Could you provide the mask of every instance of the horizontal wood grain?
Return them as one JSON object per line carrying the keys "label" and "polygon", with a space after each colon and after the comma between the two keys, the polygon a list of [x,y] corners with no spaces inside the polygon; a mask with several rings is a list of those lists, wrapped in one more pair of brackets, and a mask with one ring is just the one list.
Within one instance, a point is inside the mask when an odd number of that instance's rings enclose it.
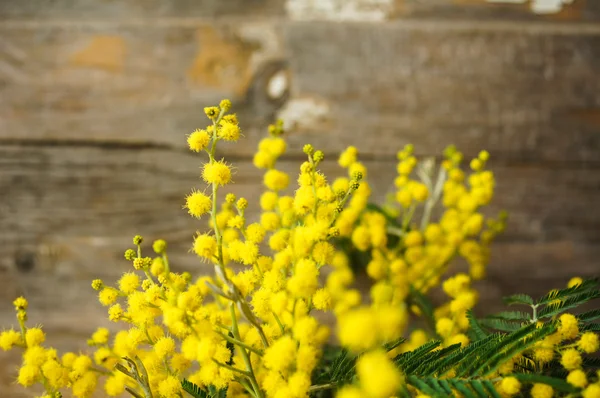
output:
{"label": "horizontal wood grain", "polygon": [[0,3],[0,19],[91,19],[108,18],[125,20],[142,16],[146,18],[191,17],[207,18],[240,17],[278,17],[294,19],[338,19],[344,16],[350,6],[353,10],[352,19],[370,21],[374,9],[381,9],[385,19],[396,19],[429,18],[455,20],[478,20],[543,21],[581,23],[591,22],[600,20],[600,8],[595,0],[576,0],[569,4],[565,4],[559,12],[541,15],[534,12],[528,1],[521,4],[494,3],[486,0],[395,0],[388,2],[374,2],[370,0],[321,0],[317,2],[313,0],[206,0],[197,1],[187,0],[129,0],[114,2],[87,0],[58,0],[54,1],[38,0],[21,1],[15,0],[7,0]]}
{"label": "horizontal wood grain", "polygon": [[0,2],[0,18],[68,18],[75,19],[82,18],[95,19],[102,18],[121,19],[145,17],[175,17],[179,16],[212,18],[216,17],[242,15],[274,16],[282,14],[284,9],[284,0],[136,0],[114,1],[79,0],[58,0],[54,1],[40,0],[21,1],[17,0],[7,0]]}
{"label": "horizontal wood grain", "polygon": [[[84,290],[92,278],[118,275],[128,266],[121,256],[135,234],[143,234],[150,241],[161,237],[168,240],[174,257],[183,269],[192,270],[199,266],[198,260],[188,254],[194,231],[206,228],[206,220],[198,221],[191,219],[182,208],[184,197],[192,188],[203,188],[203,183],[199,179],[199,167],[205,159],[182,151],[86,148],[10,147],[0,146],[0,235],[5,254],[0,261],[7,280],[25,275],[47,274],[67,280],[80,280]],[[569,242],[574,245],[596,245],[600,239],[597,227],[600,223],[595,207],[600,199],[598,170],[588,169],[563,169],[549,170],[537,167],[512,166],[496,162],[491,165],[496,174],[497,195],[489,209],[491,215],[504,208],[510,212],[509,228],[501,239],[503,244],[538,245],[553,247],[554,242]],[[254,169],[248,160],[232,160],[235,167],[234,183],[224,191],[256,199],[261,191],[262,172]],[[375,193],[372,200],[380,203],[387,193],[393,192],[395,162],[370,160],[365,162],[369,170],[368,178]],[[27,290],[14,281],[1,290],[2,302],[9,302],[10,298]],[[330,179],[343,174],[333,160],[323,162],[322,169]],[[300,161],[282,161],[279,167],[295,175]],[[541,259],[526,266],[532,270],[546,269],[545,260]],[[250,218],[255,219],[258,206],[255,200],[251,200]],[[578,260],[568,272],[576,272],[579,265],[585,268],[587,263]]]}
{"label": "horizontal wood grain", "polygon": [[544,14],[535,13],[529,1],[518,3],[497,1],[493,2],[486,0],[431,0],[427,1],[411,0],[395,0],[396,8],[393,17],[434,18],[442,18],[468,20],[472,19],[509,20],[524,22],[534,20],[580,22],[595,21],[600,18],[600,9],[597,2],[593,0],[576,0],[569,4],[564,4],[559,12]]}
{"label": "horizontal wood grain", "polygon": [[[0,36],[0,88],[0,143],[136,145],[153,147],[180,148],[186,146],[182,135],[206,124],[201,108],[224,97],[232,98],[246,135],[253,144],[275,115],[284,117],[290,127],[290,148],[298,152],[305,142],[314,142],[329,154],[346,145],[360,145],[364,155],[391,158],[399,148],[410,141],[420,153],[433,154],[452,142],[472,156],[485,147],[504,159],[532,162],[583,162],[597,164],[600,157],[600,58],[600,32],[588,33],[494,29],[485,26],[387,23],[375,25],[296,22],[280,25],[217,25],[178,26],[46,27],[10,29]],[[270,100],[265,89],[270,75],[288,67],[291,77],[291,93],[286,104]],[[233,147],[230,153],[250,157],[256,146],[252,144]],[[270,33],[258,41],[256,32],[263,29]]]}

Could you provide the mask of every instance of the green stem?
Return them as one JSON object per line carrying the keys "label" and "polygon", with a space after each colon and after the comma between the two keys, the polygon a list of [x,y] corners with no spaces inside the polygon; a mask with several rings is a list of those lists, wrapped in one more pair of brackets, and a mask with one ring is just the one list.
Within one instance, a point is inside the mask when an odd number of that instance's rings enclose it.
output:
{"label": "green stem", "polygon": [[331,389],[337,386],[337,383],[333,382],[334,383],[329,383],[320,385],[316,385],[310,386],[308,391],[311,392],[313,392],[323,390]]}
{"label": "green stem", "polygon": [[403,217],[402,228],[404,230],[406,230],[409,224],[416,209],[416,205],[412,203],[408,211],[408,212],[405,213]]}
{"label": "green stem", "polygon": [[273,312],[273,315],[277,323],[280,328],[281,332],[283,333],[285,332],[285,328],[284,326],[275,312]]}
{"label": "green stem", "polygon": [[235,380],[242,385],[246,390],[248,392],[253,396],[251,397],[257,398],[257,396],[253,389],[253,387],[249,384],[248,383],[247,379],[238,378],[240,379]]}
{"label": "green stem", "polygon": [[162,257],[165,268],[165,272],[168,279],[170,276],[170,268],[168,258],[166,253],[163,253]]}
{"label": "green stem", "polygon": [[262,351],[257,349],[250,346],[238,339],[232,337],[228,335],[221,332],[217,331],[218,334],[226,340],[231,343],[246,349],[262,357],[263,353]]}
{"label": "green stem", "polygon": [[[255,377],[250,359],[244,347],[240,347],[240,352],[245,364],[249,375],[249,379],[251,383],[255,393],[258,398],[264,398]],[[241,340],[239,332],[235,310],[233,303],[230,307],[231,316],[232,320],[232,326],[231,331],[235,339]]]}
{"label": "green stem", "polygon": [[536,323],[537,321],[537,311],[538,305],[536,304],[531,306],[533,310],[533,314],[532,318],[531,323]]}

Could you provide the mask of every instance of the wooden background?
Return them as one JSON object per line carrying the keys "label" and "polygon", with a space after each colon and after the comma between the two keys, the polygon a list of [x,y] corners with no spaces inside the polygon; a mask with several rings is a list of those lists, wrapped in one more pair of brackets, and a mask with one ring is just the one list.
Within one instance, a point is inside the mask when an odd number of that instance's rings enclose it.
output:
{"label": "wooden background", "polygon": [[[11,301],[22,293],[31,300],[30,322],[43,324],[58,347],[79,347],[105,313],[88,284],[94,277],[113,280],[128,267],[121,255],[135,233],[169,240],[175,270],[204,271],[188,251],[194,231],[205,226],[190,219],[181,208],[184,196],[198,181],[201,158],[185,150],[185,135],[206,123],[201,108],[224,97],[231,98],[242,122],[246,139],[222,152],[238,169],[232,190],[255,198],[260,189],[261,174],[250,167],[252,155],[270,120],[281,115],[290,126],[290,151],[282,166],[292,172],[298,165],[302,144],[310,142],[327,153],[324,168],[328,175],[337,174],[336,155],[345,145],[358,145],[380,199],[392,188],[396,150],[412,142],[420,155],[432,155],[453,142],[471,156],[484,147],[490,151],[499,189],[491,210],[507,209],[511,215],[508,231],[495,246],[487,281],[481,283],[483,311],[498,309],[500,296],[520,291],[535,294],[563,285],[572,275],[600,275],[600,18],[600,2],[579,0],[553,15],[534,15],[526,5],[489,4],[481,0],[196,0],[84,0],[30,1],[4,0],[0,2],[0,325],[15,324]],[[15,357],[0,352],[0,394],[20,397],[14,384]]]}

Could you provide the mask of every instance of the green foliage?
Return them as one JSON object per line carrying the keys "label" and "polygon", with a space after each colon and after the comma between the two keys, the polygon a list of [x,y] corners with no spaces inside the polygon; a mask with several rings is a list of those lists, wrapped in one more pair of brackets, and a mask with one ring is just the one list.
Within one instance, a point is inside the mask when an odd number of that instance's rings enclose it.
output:
{"label": "green foliage", "polygon": [[512,295],[504,298],[503,300],[505,304],[510,305],[520,304],[523,305],[533,305],[534,303],[533,298],[528,295],[524,294],[515,294],[517,295]]}
{"label": "green foliage", "polygon": [[[529,296],[520,294],[511,296],[504,301],[509,305],[517,304],[529,306],[533,312],[517,311],[505,311],[477,320],[471,310],[467,312],[470,328],[471,343],[465,346],[456,343],[445,348],[439,340],[430,341],[415,349],[395,356],[393,361],[405,376],[407,385],[398,393],[399,398],[415,396],[411,388],[433,397],[453,397],[459,393],[466,398],[501,397],[494,383],[499,380],[497,371],[508,361],[514,362],[514,372],[509,375],[516,378],[525,386],[522,391],[526,393],[531,385],[538,383],[549,385],[559,394],[577,394],[580,390],[565,381],[568,373],[557,358],[541,368],[533,362],[532,348],[546,337],[556,332],[558,324],[556,320],[540,321],[559,314],[566,309],[571,309],[598,297],[597,280],[585,282],[575,287],[551,292],[536,302]],[[323,375],[316,380],[332,390],[314,392],[313,396],[324,398],[333,396],[333,390],[356,379],[355,370],[356,362],[360,356],[354,355],[346,350],[334,347],[324,355],[325,366],[317,374]],[[435,320],[430,299],[413,289],[410,293],[410,303],[418,306],[432,324]],[[594,309],[578,315],[581,331],[591,330],[598,331],[600,324],[590,322],[600,318],[600,310]],[[600,360],[596,358],[583,358],[583,368],[591,370],[600,368]],[[383,346],[389,352],[402,344],[404,340],[400,339]]]}
{"label": "green foliage", "polygon": [[477,320],[473,314],[472,310],[467,310],[467,317],[469,321],[469,325],[471,329],[471,333],[470,333],[472,340],[477,341],[484,339],[488,334],[483,328]]}
{"label": "green foliage", "polygon": [[193,397],[196,398],[226,398],[227,393],[227,389],[217,389],[213,386],[209,386],[207,391],[201,388],[195,384],[186,379],[183,378],[182,385],[183,390]]}

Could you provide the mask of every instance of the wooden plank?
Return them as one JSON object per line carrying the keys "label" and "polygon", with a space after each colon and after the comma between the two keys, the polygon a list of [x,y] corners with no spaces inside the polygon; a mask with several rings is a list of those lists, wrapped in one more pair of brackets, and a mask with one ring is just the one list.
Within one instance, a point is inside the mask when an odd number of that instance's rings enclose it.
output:
{"label": "wooden plank", "polygon": [[[204,186],[198,179],[201,157],[178,151],[89,148],[0,147],[0,190],[2,194],[0,212],[0,237],[6,254],[0,261],[0,266],[8,276],[42,272],[86,282],[96,277],[111,277],[123,271],[127,264],[121,257],[134,234],[141,233],[149,239],[168,238],[174,257],[183,269],[198,270],[199,263],[187,254],[194,231],[205,227],[205,221],[198,222],[189,218],[181,208],[184,196],[193,188]],[[505,243],[576,242],[594,244],[599,242],[600,215],[592,211],[600,199],[600,172],[588,169],[563,169],[549,170],[537,167],[509,166],[493,163],[497,182],[497,195],[489,209],[491,215],[504,208],[511,214],[507,232],[501,240]],[[252,169],[248,161],[233,160],[236,169],[235,183],[226,190],[255,199],[261,192],[262,172]],[[393,191],[392,185],[396,163],[387,161],[367,161],[375,202],[381,203],[386,194]],[[1,293],[3,301],[23,292],[19,283],[12,283]],[[332,160],[323,163],[322,169],[331,179],[342,173]],[[295,174],[299,161],[281,162],[281,168]],[[256,218],[257,203],[251,203],[250,218]],[[113,268],[97,266],[100,264],[113,264]]]}
{"label": "wooden plank", "polygon": [[[88,27],[52,26],[0,27],[0,142],[126,145],[157,147],[185,147],[184,135],[205,123],[201,108],[226,96],[233,99],[247,138],[257,139],[275,115],[283,116],[293,128],[290,132],[290,148],[297,152],[309,140],[330,154],[345,145],[359,145],[364,155],[391,158],[405,143],[414,143],[420,153],[434,154],[453,142],[472,155],[485,147],[506,160],[597,163],[600,156],[600,78],[596,72],[600,67],[600,29],[580,30],[551,25],[542,28],[517,25],[410,23],[362,24],[288,23],[278,29],[275,24],[208,24],[143,26],[117,22],[109,26],[92,24]],[[286,61],[291,72],[292,92],[283,109],[281,100],[272,100],[266,92],[271,76],[286,68]],[[251,156],[256,144],[234,146],[230,151],[240,156]]]}
{"label": "wooden plank", "polygon": [[397,19],[475,20],[502,20],[526,22],[541,21],[589,22],[599,20],[600,14],[594,0],[576,0],[570,4],[558,2],[552,6],[553,1],[541,0],[426,0],[322,0],[318,1],[308,0],[286,0],[286,8],[288,17],[293,20],[318,20],[370,22]]}
{"label": "wooden plank", "polygon": [[[101,240],[119,230],[119,237],[143,232],[155,238],[176,232],[175,240],[189,246],[189,237],[200,225],[187,217],[181,207],[185,195],[193,186],[200,187],[198,166],[205,160],[188,152],[156,149],[116,149],[81,147],[32,147],[0,146],[0,189],[2,193],[0,225],[0,236],[12,253],[32,245],[43,244],[45,237],[99,237],[97,245],[108,247],[109,243]],[[564,167],[548,168],[506,164],[493,159],[490,166],[496,174],[497,195],[490,209],[492,213],[504,208],[512,214],[506,239],[515,240],[544,241],[572,239],[590,243],[599,241],[600,215],[591,211],[600,199],[600,174],[597,169]],[[248,160],[230,158],[236,168],[235,183],[229,189],[236,194],[257,197],[261,191],[261,172],[253,168]],[[393,191],[395,161],[367,160],[375,201],[381,202],[386,194]],[[332,179],[342,173],[332,157],[321,166]],[[281,162],[281,168],[295,174],[301,160]],[[96,269],[95,261],[90,261],[89,266],[72,266],[65,273]],[[15,258],[0,260],[14,262]],[[127,237],[124,244],[130,244]]]}
{"label": "wooden plank", "polygon": [[[328,111],[326,115],[315,119],[296,117],[303,140],[314,138],[327,148],[358,142],[357,135],[365,136],[360,145],[364,152],[392,156],[398,147],[410,142],[428,152],[436,152],[452,142],[472,155],[482,148],[490,149],[501,157],[524,160],[581,161],[597,162],[600,157],[600,125],[594,120],[600,109],[600,81],[596,72],[600,66],[600,33],[585,35],[517,30],[448,25],[438,28],[436,24],[334,24],[313,22],[290,24],[286,30],[286,43],[294,78],[294,93],[306,101],[319,100]],[[585,112],[594,116],[585,118],[579,112]]]}
{"label": "wooden plank", "polygon": [[226,16],[256,16],[263,17],[283,14],[285,3],[281,0],[229,0],[225,1],[209,0],[129,0],[114,2],[100,2],[93,0],[62,0],[56,1],[34,0],[22,1],[14,0],[0,1],[0,18],[35,18],[46,19],[53,18],[76,19],[101,19],[105,18],[116,19],[123,19],[145,17],[195,17],[210,18]]}
{"label": "wooden plank", "polygon": [[201,108],[228,96],[238,101],[253,101],[246,111],[254,113],[254,105],[263,105],[262,112],[273,113],[273,105],[265,99],[266,92],[257,88],[255,84],[264,85],[264,74],[273,68],[272,59],[278,57],[278,41],[273,25],[248,23],[234,26],[229,24],[158,27],[139,26],[82,28],[72,27],[49,27],[0,30],[0,141],[47,141],[123,143],[131,145],[168,146],[184,146],[184,135],[206,122]]}
{"label": "wooden plank", "polygon": [[592,0],[576,0],[569,4],[563,4],[559,10],[549,10],[545,8],[536,7],[534,3],[542,3],[543,1],[534,0],[521,2],[520,4],[506,0],[454,0],[450,1],[444,0],[431,0],[424,2],[416,0],[401,0],[395,2],[396,7],[391,17],[432,18],[463,19],[482,20],[480,19],[497,20],[530,21],[534,20],[549,21],[582,22],[596,21],[600,19],[600,10],[596,2]]}

